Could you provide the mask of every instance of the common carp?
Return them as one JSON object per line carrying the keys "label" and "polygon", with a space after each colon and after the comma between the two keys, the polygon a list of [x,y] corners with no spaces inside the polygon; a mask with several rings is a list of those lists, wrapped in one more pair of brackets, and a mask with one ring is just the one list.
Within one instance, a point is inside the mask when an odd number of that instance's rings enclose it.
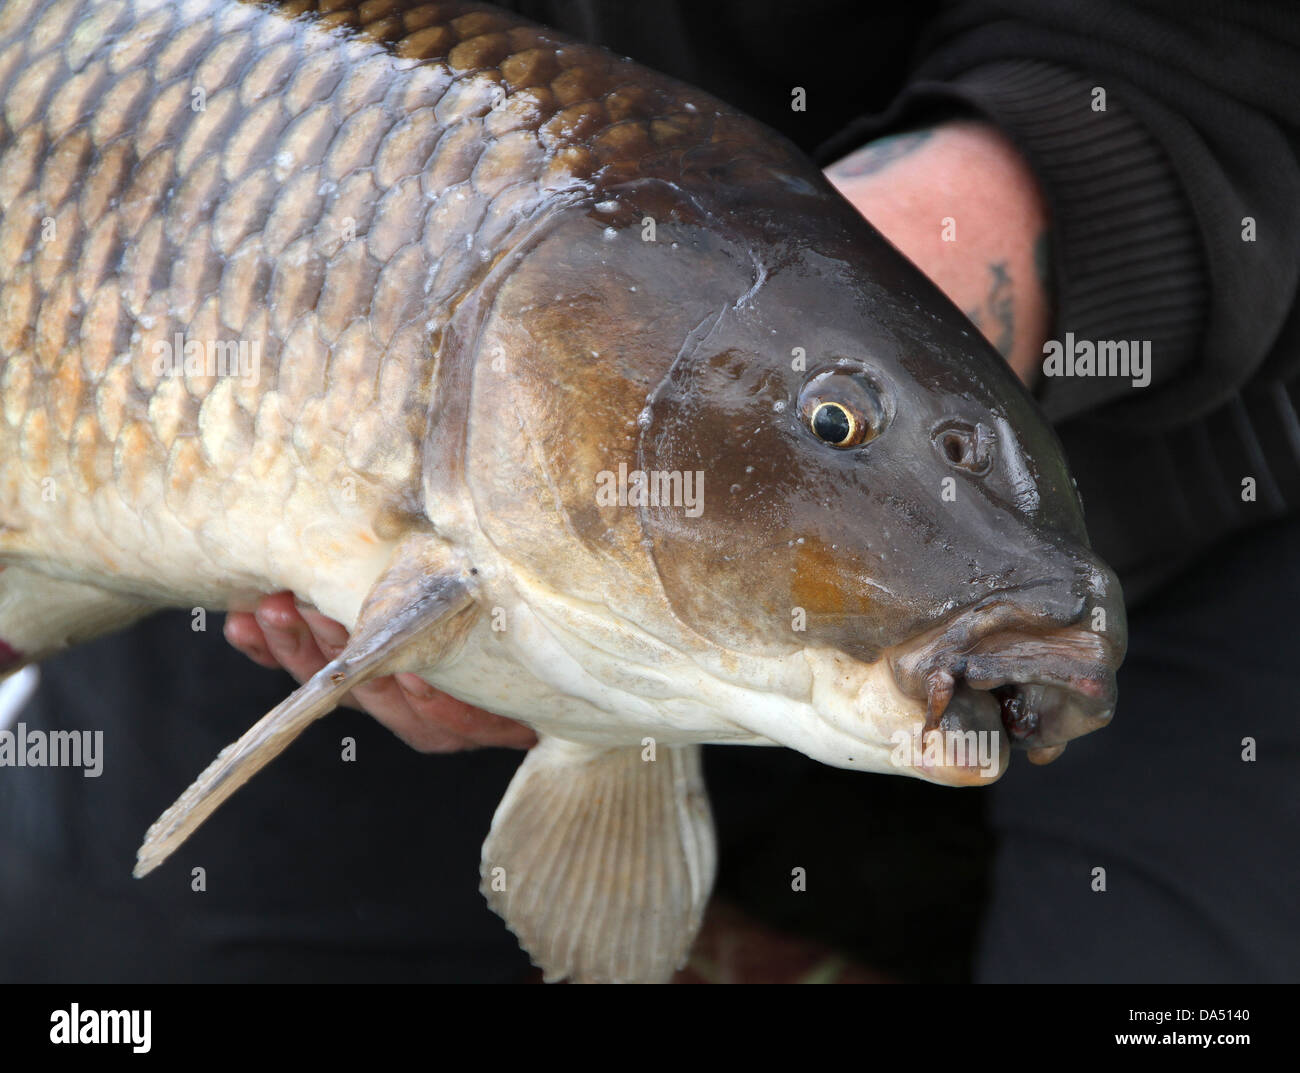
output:
{"label": "common carp", "polygon": [[351,630],[345,651],[225,750],[147,833],[135,874],[155,869],[220,803],[361,682],[403,669],[468,702],[527,723],[539,734],[498,808],[482,851],[481,890],[550,980],[665,980],[687,955],[713,881],[716,849],[698,755],[702,742],[788,746],[829,765],[965,786],[1000,775],[1014,744],[1041,762],[1111,718],[1126,629],[1116,576],[1089,550],[1081,507],[1058,442],[1022,386],[969,322],[780,136],[695,89],[482,4],[336,0],[256,5],[227,0],[0,0],[0,667],[9,671],[168,606],[250,610],[261,596],[287,589]]}

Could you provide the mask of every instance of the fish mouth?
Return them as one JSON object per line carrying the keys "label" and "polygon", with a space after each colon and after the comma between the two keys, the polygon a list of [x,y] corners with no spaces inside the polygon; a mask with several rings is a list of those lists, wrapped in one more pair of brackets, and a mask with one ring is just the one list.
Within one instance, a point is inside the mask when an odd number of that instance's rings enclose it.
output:
{"label": "fish mouth", "polygon": [[1007,621],[996,612],[976,622],[961,621],[891,659],[896,682],[904,693],[926,704],[924,731],[939,728],[960,730],[1002,728],[1011,747],[1026,750],[1032,763],[1048,763],[1060,755],[1069,741],[1107,725],[1113,716],[1116,698],[1116,671],[1122,657],[1122,641],[1077,625],[1046,622],[1037,627]]}

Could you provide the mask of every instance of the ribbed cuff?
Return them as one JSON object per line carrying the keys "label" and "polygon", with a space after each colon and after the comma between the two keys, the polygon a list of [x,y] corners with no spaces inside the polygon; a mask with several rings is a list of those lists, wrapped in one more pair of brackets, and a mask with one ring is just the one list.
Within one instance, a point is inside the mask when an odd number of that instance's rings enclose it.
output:
{"label": "ribbed cuff", "polygon": [[1151,341],[1151,386],[1134,390],[1130,379],[1118,377],[1043,378],[1036,395],[1047,414],[1054,422],[1091,409],[1098,416],[1134,417],[1156,385],[1183,372],[1196,356],[1205,325],[1208,294],[1205,263],[1193,215],[1174,170],[1159,144],[1122,104],[1120,87],[1108,80],[1105,111],[1093,110],[1093,84],[1074,70],[1041,61],[1017,60],[985,64],[946,82],[913,82],[884,116],[866,118],[821,148],[817,156],[827,162],[871,138],[945,113],[978,114],[992,121],[1018,146],[1039,180],[1048,205],[1053,235],[1054,339],[1069,331],[1078,339]]}

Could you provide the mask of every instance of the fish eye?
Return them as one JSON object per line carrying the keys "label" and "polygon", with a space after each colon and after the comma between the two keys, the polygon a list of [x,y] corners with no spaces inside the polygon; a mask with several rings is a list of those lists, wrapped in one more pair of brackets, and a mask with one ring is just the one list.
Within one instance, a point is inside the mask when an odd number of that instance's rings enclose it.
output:
{"label": "fish eye", "polygon": [[862,445],[876,438],[883,430],[886,420],[885,408],[879,389],[862,374],[837,369],[810,378],[800,393],[799,408],[804,424],[818,440],[835,448],[844,449]]}

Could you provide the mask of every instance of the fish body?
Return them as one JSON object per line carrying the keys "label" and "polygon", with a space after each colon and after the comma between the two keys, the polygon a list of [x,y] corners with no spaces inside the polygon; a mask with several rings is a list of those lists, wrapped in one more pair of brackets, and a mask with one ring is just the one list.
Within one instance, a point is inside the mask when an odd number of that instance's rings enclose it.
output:
{"label": "fish body", "polygon": [[[10,669],[166,606],[250,609],[262,595],[286,589],[349,627],[345,652],[223,753],[148,834],[137,872],[153,869],[219,802],[367,677],[411,669],[459,698],[530,724],[542,737],[511,784],[483,849],[482,890],[551,979],[662,980],[686,956],[712,882],[714,844],[697,754],[699,743],[784,744],[835,766],[975,785],[1002,772],[1012,743],[1050,759],[1068,740],[1109,720],[1124,641],[1123,605],[1114,575],[1092,554],[1060,447],[1022,387],[961,315],[779,136],[695,89],[481,4],[247,4],[226,0],[2,1],[0,15],[0,652]],[[935,733],[988,745],[988,763],[924,749]]]}

